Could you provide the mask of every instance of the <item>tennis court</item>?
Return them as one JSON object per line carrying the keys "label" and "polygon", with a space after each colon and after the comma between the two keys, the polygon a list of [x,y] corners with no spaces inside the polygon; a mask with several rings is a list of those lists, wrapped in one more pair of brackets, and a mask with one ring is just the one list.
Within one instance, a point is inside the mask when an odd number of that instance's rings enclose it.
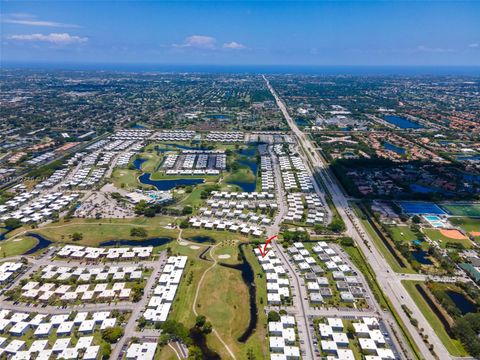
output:
{"label": "tennis court", "polygon": [[434,203],[428,202],[413,202],[403,201],[398,203],[402,209],[404,213],[411,215],[427,214],[436,215],[444,215],[447,213]]}

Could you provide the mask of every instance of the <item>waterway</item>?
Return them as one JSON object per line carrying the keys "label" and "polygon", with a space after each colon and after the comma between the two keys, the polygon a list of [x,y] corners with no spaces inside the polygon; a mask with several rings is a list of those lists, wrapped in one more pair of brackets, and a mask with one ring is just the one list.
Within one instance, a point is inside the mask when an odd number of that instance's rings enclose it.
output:
{"label": "waterway", "polygon": [[431,310],[438,318],[444,327],[447,333],[452,337],[454,337],[452,330],[448,321],[432,300],[426,293],[422,286],[420,284],[416,284],[415,287],[416,289],[429,306]]}
{"label": "waterway", "polygon": [[38,234],[34,233],[27,233],[26,236],[32,237],[36,239],[38,241],[36,245],[22,254],[23,255],[30,255],[36,253],[36,252],[48,247],[52,242],[53,241],[49,240],[42,236]]}
{"label": "waterway", "polygon": [[218,353],[215,352],[208,347],[205,335],[201,330],[195,327],[194,327],[190,329],[190,337],[195,345],[201,350],[202,354],[202,359],[205,360],[220,360],[221,358]]}
{"label": "waterway", "polygon": [[244,282],[247,286],[249,292],[250,312],[250,318],[249,323],[247,327],[243,333],[237,340],[240,342],[245,343],[253,333],[256,328],[258,320],[258,310],[256,302],[256,288],[254,280],[254,272],[251,266],[247,260],[244,251],[244,246],[247,244],[240,244],[239,247],[240,255],[243,263],[232,265],[233,264],[218,263],[222,266],[233,269],[241,271],[242,278]]}
{"label": "waterway", "polygon": [[1,231],[0,234],[0,241],[1,241],[5,240],[7,235],[11,230],[5,227],[1,227],[0,230]]}
{"label": "waterway", "polygon": [[402,117],[391,115],[386,115],[385,117],[384,115],[384,120],[402,129],[415,129],[424,128],[421,124],[414,122]]}

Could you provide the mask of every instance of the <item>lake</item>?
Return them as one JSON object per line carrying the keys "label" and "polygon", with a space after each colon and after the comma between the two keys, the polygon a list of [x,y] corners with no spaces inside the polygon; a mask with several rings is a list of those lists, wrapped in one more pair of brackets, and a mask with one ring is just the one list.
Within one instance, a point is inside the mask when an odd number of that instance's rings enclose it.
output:
{"label": "lake", "polygon": [[386,141],[383,142],[383,147],[387,150],[393,151],[394,152],[400,155],[404,155],[406,152],[407,151],[403,148],[390,143]]}
{"label": "lake", "polygon": [[252,146],[245,149],[240,149],[237,153],[242,156],[237,162],[241,165],[249,168],[252,172],[255,178],[254,182],[243,182],[239,181],[233,182],[228,182],[228,183],[236,185],[240,187],[243,192],[255,192],[256,188],[257,175],[257,171],[258,165],[256,161],[257,148],[256,146]]}
{"label": "lake", "polygon": [[203,183],[205,180],[200,178],[176,179],[153,180],[150,178],[151,174],[149,173],[144,173],[139,177],[139,181],[143,184],[150,185],[154,186],[157,190],[163,190],[163,191],[172,189],[180,186],[184,186],[195,185]]}
{"label": "lake", "polygon": [[385,117],[384,115],[384,120],[400,128],[405,129],[416,129],[423,128],[423,126],[418,123],[414,122],[402,117],[391,115],[386,115]]}
{"label": "lake", "polygon": [[159,237],[155,238],[152,238],[140,240],[111,240],[102,242],[98,245],[103,247],[116,246],[128,246],[133,247],[142,246],[140,247],[147,246],[154,246],[154,247],[163,245],[168,243],[172,241],[172,238],[164,237]]}

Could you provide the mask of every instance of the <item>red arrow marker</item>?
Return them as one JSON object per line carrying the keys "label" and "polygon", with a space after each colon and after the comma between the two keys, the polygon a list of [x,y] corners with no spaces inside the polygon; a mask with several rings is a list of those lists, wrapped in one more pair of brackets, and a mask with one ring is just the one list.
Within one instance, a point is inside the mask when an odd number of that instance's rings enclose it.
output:
{"label": "red arrow marker", "polygon": [[263,250],[260,246],[260,244],[258,247],[262,256],[262,258],[266,256],[269,251],[269,248],[267,251],[267,247],[268,245],[273,239],[277,238],[277,235],[274,235],[267,239],[267,240],[263,248]]}

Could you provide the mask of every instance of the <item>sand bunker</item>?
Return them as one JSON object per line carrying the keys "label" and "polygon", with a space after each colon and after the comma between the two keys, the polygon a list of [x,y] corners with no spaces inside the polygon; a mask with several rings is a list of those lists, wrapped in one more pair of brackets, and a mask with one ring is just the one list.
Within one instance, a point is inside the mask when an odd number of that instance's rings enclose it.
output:
{"label": "sand bunker", "polygon": [[18,239],[14,239],[13,242],[18,242],[23,240],[23,238],[16,238]]}
{"label": "sand bunker", "polygon": [[190,249],[197,250],[201,247],[195,245],[191,245],[190,248]]}
{"label": "sand bunker", "polygon": [[439,231],[443,236],[458,240],[466,239],[466,236],[462,234],[459,230],[451,229],[449,230],[443,229]]}
{"label": "sand bunker", "polygon": [[218,258],[221,259],[229,259],[231,256],[228,254],[221,254],[223,255],[218,255]]}

